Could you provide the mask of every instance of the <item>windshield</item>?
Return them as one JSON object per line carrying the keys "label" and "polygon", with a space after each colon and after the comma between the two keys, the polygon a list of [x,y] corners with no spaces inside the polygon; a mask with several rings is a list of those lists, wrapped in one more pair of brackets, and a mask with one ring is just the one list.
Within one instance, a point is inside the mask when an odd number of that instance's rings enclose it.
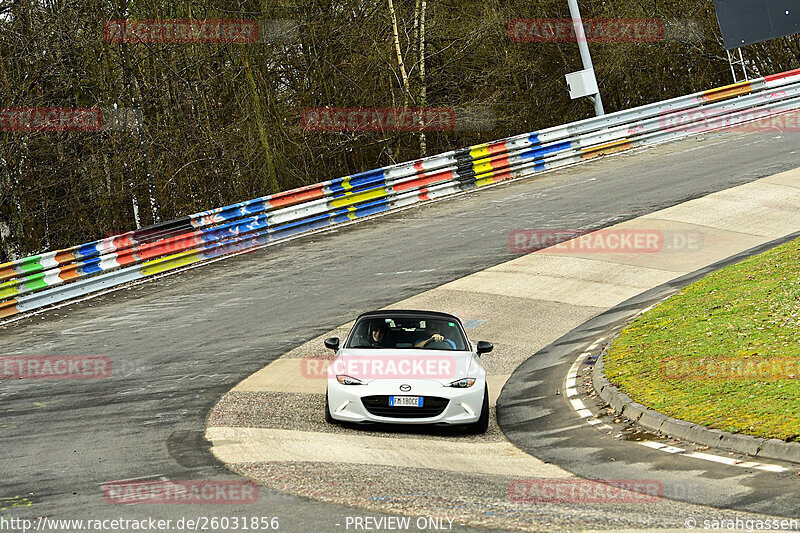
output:
{"label": "windshield", "polygon": [[347,344],[346,348],[407,349],[417,349],[463,351],[468,350],[468,343],[461,329],[457,323],[446,319],[426,317],[409,318],[405,317],[381,317],[363,319],[356,324]]}

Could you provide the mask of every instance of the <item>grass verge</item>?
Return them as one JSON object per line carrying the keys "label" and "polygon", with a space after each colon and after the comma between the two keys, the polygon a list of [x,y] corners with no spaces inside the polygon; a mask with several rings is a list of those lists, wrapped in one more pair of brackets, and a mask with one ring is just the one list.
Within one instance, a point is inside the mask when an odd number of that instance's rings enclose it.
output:
{"label": "grass verge", "polygon": [[606,377],[633,399],[666,415],[726,431],[791,441],[800,441],[800,238],[720,270],[689,286],[632,322],[615,340],[604,358]]}

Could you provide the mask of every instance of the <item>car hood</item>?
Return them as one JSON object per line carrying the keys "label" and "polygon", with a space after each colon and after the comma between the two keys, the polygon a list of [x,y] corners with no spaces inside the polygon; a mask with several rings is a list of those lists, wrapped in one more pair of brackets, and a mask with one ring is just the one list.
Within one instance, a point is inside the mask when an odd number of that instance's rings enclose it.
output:
{"label": "car hood", "polygon": [[[456,351],[413,349],[345,349],[338,353],[328,370],[328,379],[335,379],[336,375],[342,374],[368,382],[380,379],[433,380],[446,385],[456,380],[468,377],[483,378],[485,373],[477,362],[474,353],[469,351]],[[479,372],[481,375],[470,375]]]}

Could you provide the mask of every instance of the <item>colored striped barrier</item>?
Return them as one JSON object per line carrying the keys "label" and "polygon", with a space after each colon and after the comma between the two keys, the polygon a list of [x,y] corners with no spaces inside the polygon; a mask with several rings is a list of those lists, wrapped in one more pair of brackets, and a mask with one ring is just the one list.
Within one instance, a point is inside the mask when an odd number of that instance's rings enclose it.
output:
{"label": "colored striped barrier", "polygon": [[[572,123],[398,164],[201,212],[146,228],[57,251],[48,252],[0,265],[0,319],[230,253],[246,250],[295,235],[511,179],[523,177],[632,148],[665,142],[719,127],[713,119],[752,109],[778,113],[800,108],[800,73],[799,69]],[[692,110],[702,111],[692,118]],[[689,112],[689,121],[682,120]]]}

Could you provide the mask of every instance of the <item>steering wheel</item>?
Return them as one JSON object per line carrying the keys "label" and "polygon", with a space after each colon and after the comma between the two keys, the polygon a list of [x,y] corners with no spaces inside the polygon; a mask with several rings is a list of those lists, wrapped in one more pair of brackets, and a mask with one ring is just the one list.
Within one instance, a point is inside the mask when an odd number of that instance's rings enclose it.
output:
{"label": "steering wheel", "polygon": [[425,349],[442,350],[453,350],[451,344],[446,341],[433,341],[435,342],[430,342],[425,345]]}

